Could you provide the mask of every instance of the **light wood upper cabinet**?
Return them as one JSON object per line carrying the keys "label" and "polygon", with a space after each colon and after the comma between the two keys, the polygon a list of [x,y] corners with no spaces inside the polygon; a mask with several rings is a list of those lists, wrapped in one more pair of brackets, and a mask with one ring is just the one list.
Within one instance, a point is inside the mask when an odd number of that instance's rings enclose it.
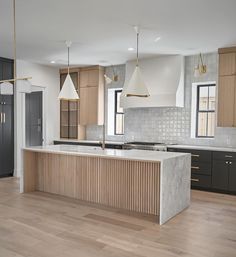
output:
{"label": "light wood upper cabinet", "polygon": [[218,91],[218,98],[217,121],[217,126],[222,127],[236,127],[236,47],[232,47],[230,48],[218,49],[219,55],[219,70]]}
{"label": "light wood upper cabinet", "polygon": [[222,53],[224,54],[220,54],[219,59],[219,76],[236,75],[236,53]]}
{"label": "light wood upper cabinet", "polygon": [[236,76],[220,76],[219,78],[218,93],[218,121],[217,123],[219,127],[232,127],[236,126],[236,117],[235,102],[236,96],[235,98],[236,88]]}
{"label": "light wood upper cabinet", "polygon": [[82,68],[80,74],[80,117],[79,121],[80,125],[102,125],[104,117],[103,113],[104,99],[104,68],[97,66],[94,67]]}

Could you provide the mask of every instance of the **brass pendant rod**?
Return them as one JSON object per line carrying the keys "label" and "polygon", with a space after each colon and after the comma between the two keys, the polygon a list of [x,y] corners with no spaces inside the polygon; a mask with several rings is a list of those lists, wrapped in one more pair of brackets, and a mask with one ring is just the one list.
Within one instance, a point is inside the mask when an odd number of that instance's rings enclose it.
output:
{"label": "brass pendant rod", "polygon": [[14,79],[16,79],[16,72],[17,74],[16,67],[16,2],[17,1],[13,0],[13,30],[14,46]]}
{"label": "brass pendant rod", "polygon": [[1,80],[0,83],[9,82],[14,82],[18,80],[28,80],[33,78],[31,77],[23,77],[21,78],[17,78],[5,80]]}
{"label": "brass pendant rod", "polygon": [[69,66],[70,62],[69,64],[69,60],[70,52],[69,54],[70,49],[69,51],[69,45],[68,47],[68,75],[69,73]]}
{"label": "brass pendant rod", "polygon": [[137,51],[136,56],[136,66],[139,66],[139,33],[137,30],[137,46],[136,47]]}

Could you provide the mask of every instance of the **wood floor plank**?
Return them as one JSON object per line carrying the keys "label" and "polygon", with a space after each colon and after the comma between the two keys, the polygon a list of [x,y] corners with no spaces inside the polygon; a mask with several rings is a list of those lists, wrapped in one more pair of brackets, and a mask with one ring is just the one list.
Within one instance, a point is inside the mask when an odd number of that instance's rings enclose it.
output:
{"label": "wood floor plank", "polygon": [[12,178],[0,179],[0,257],[96,257],[194,257],[236,257],[236,196],[196,191],[192,191],[192,200],[190,208],[178,215],[162,226],[157,225],[146,217],[136,217],[94,205],[68,198],[45,193],[37,192],[25,194],[19,194],[19,180]]}

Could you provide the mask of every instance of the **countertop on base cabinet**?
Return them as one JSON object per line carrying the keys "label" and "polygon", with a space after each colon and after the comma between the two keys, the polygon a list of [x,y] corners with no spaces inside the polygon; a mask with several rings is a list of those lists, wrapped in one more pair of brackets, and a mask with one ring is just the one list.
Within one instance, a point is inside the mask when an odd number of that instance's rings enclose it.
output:
{"label": "countertop on base cabinet", "polygon": [[103,150],[95,147],[62,145],[49,145],[51,146],[24,148],[24,171],[22,192],[40,191],[62,195],[78,199],[103,206],[119,209],[119,211],[128,211],[130,212],[156,216],[157,223],[163,224],[189,206],[190,202],[190,154],[134,150],[121,150],[107,149]]}

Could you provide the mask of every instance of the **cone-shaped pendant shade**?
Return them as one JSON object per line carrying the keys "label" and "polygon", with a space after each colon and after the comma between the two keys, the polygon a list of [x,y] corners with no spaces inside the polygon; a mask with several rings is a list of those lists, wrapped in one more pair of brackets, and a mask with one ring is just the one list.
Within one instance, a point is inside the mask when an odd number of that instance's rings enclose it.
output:
{"label": "cone-shaped pendant shade", "polygon": [[128,85],[127,89],[125,91],[125,96],[129,97],[131,96],[142,97],[146,97],[150,96],[149,92],[142,78],[141,72],[139,66],[136,66],[136,67]]}
{"label": "cone-shaped pendant shade", "polygon": [[67,74],[67,76],[58,97],[61,100],[78,100],[79,98],[77,91],[76,92],[75,87],[71,78],[70,74]]}

